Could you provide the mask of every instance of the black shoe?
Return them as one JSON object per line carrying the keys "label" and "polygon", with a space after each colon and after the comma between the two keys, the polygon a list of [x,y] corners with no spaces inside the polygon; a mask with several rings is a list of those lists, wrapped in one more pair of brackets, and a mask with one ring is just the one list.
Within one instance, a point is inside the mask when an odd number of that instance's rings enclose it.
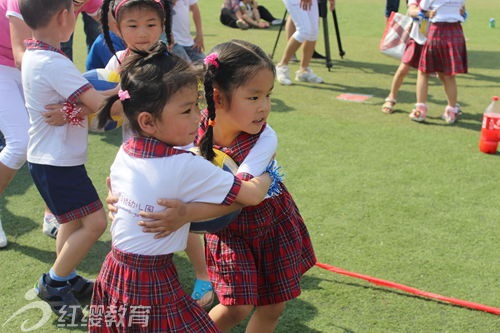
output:
{"label": "black shoe", "polygon": [[79,300],[89,300],[92,295],[94,284],[95,281],[91,280],[89,280],[79,275],[78,274],[75,278],[70,280],[69,282],[71,286],[74,296]]}
{"label": "black shoe", "polygon": [[55,288],[48,285],[46,281],[46,274],[43,274],[35,286],[39,298],[40,298],[49,304],[53,312],[65,321],[77,322],[82,320],[83,314],[81,306],[79,302],[73,294],[71,285],[68,283],[63,287],[59,288]]}
{"label": "black shoe", "polygon": [[314,50],[314,52],[312,56],[313,59],[326,59],[326,57],[320,54]]}

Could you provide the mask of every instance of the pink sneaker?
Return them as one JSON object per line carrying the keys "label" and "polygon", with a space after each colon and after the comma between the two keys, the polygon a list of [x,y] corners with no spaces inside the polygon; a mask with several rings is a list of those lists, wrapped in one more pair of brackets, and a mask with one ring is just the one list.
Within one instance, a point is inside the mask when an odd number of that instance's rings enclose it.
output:
{"label": "pink sneaker", "polygon": [[409,115],[409,118],[414,121],[420,122],[424,122],[426,117],[427,109],[427,108],[426,104],[422,103],[418,103],[415,105],[415,109],[413,109]]}
{"label": "pink sneaker", "polygon": [[447,122],[445,123],[451,124],[455,123],[458,117],[459,111],[458,107],[452,107],[448,105],[445,109],[445,111],[442,116],[442,120],[443,119]]}

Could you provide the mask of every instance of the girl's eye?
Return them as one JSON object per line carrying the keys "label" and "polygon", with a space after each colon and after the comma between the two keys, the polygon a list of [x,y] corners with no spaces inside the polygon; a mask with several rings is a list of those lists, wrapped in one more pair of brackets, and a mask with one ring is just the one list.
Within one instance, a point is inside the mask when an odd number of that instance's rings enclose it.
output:
{"label": "girl's eye", "polygon": [[257,100],[259,98],[257,96],[253,96],[253,97],[248,98],[253,101]]}

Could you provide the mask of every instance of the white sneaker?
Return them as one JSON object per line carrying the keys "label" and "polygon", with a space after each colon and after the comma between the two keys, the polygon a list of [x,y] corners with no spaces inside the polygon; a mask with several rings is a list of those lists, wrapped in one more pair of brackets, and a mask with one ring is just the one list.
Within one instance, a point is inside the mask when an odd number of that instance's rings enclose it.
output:
{"label": "white sneaker", "polygon": [[281,25],[283,21],[281,20],[283,19],[274,19],[276,20],[272,20],[271,23],[272,26],[277,26]]}
{"label": "white sneaker", "polygon": [[2,248],[6,247],[8,242],[7,243],[7,238],[5,232],[3,230],[1,220],[0,221],[0,248]]}
{"label": "white sneaker", "polygon": [[276,66],[276,78],[279,83],[283,85],[288,85],[286,86],[292,85],[292,82],[289,75],[289,70],[287,65],[284,65],[280,66]]}
{"label": "white sneaker", "polygon": [[322,78],[318,76],[308,67],[305,71],[298,70],[295,77],[296,81],[306,82],[315,83],[322,83],[324,82]]}
{"label": "white sneaker", "polygon": [[242,20],[237,20],[236,23],[237,27],[243,30],[245,30],[249,29],[250,26],[244,21]]}
{"label": "white sneaker", "polygon": [[48,236],[54,238],[56,238],[60,225],[54,215],[50,214],[46,214],[44,217],[43,222],[43,233]]}

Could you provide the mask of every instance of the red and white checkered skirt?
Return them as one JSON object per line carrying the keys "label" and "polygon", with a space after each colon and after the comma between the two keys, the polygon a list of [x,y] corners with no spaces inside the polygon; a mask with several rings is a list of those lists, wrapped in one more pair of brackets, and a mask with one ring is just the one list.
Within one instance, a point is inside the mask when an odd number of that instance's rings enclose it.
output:
{"label": "red and white checkered skirt", "polygon": [[448,75],[454,75],[468,72],[468,66],[466,44],[461,24],[459,22],[453,23],[448,23],[441,22],[437,23],[432,23],[429,28],[427,40],[423,48],[418,68],[421,72],[428,73],[439,72]]}
{"label": "red and white checkered skirt", "polygon": [[220,332],[208,315],[182,288],[178,279],[176,270],[172,260],[173,255],[149,256],[126,253],[115,248],[107,255],[95,284],[88,319],[88,332],[141,332],[145,333],[158,332]]}
{"label": "red and white checkered skirt", "polygon": [[231,223],[229,227],[216,234],[205,234],[207,263],[209,276],[221,304],[226,305],[253,305],[258,306],[281,303],[297,297],[301,294],[300,281],[303,274],[315,264],[316,260],[311,241],[307,229],[296,205],[286,188],[283,184],[283,191],[280,195],[264,200],[260,205],[243,209],[238,218]]}
{"label": "red and white checkered skirt", "polygon": [[410,38],[406,45],[404,53],[401,61],[406,64],[416,69],[418,69],[420,58],[422,51],[423,46],[417,43],[414,39]]}

